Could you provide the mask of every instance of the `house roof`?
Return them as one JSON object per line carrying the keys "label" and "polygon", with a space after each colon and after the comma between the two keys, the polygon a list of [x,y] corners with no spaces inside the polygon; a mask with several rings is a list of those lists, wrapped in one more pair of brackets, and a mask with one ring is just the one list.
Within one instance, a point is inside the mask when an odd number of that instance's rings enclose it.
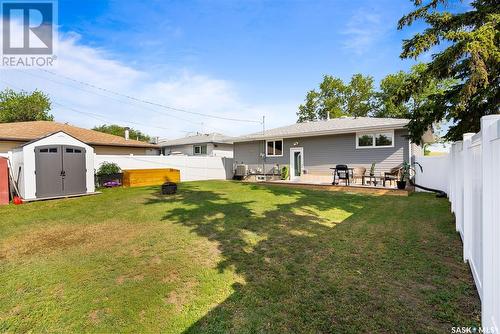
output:
{"label": "house roof", "polygon": [[149,148],[157,148],[157,145],[130,139],[128,140],[122,137],[73,126],[72,125],[49,121],[31,121],[29,122],[0,123],[0,140],[17,141],[27,142],[39,139],[60,131],[64,132],[89,145],[117,146]]}
{"label": "house roof", "polygon": [[410,120],[406,119],[385,118],[363,117],[344,117],[334,119],[297,123],[292,125],[271,129],[264,131],[238,137],[233,139],[234,142],[240,142],[267,139],[273,139],[314,136],[346,133],[350,133],[360,131],[365,131],[387,129],[393,129],[404,128]]}
{"label": "house roof", "polygon": [[199,133],[198,134],[181,138],[170,140],[160,140],[159,143],[160,146],[166,146],[187,145],[192,144],[213,143],[220,143],[233,144],[233,137],[226,136],[219,133],[211,133],[207,134]]}

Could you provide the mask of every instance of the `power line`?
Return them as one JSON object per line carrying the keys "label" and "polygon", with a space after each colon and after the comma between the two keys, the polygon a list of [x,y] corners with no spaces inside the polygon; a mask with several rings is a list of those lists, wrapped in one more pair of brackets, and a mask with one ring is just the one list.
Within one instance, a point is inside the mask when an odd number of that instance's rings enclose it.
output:
{"label": "power line", "polygon": [[173,115],[156,110],[150,108],[144,107],[140,107],[135,104],[130,104],[130,102],[126,102],[122,100],[106,95],[100,94],[96,92],[84,89],[80,87],[73,85],[69,85],[65,83],[32,73],[24,71],[20,72],[25,74],[46,80],[58,84],[65,86],[73,87],[92,94],[110,99],[126,105],[138,108],[141,110],[149,110],[158,113],[158,114],[174,118],[183,121],[190,123],[196,124],[200,124],[202,123],[197,123],[190,120]]}
{"label": "power line", "polygon": [[[171,131],[171,129],[169,128],[152,125],[127,120],[127,121],[120,120],[115,118],[111,119],[101,114],[89,112],[82,111],[68,106],[52,99],[52,103],[64,108],[80,114],[83,114],[100,121],[116,123],[124,123],[125,125],[132,124],[160,129],[165,130]],[[4,80],[0,79],[0,81],[9,86],[15,87],[17,89],[24,90],[18,86]],[[179,130],[178,131],[186,133],[189,133],[193,131]]]}
{"label": "power line", "polygon": [[96,89],[119,96],[120,96],[139,102],[148,104],[159,107],[165,108],[171,110],[207,117],[224,120],[240,122],[255,123],[261,123],[261,121],[253,120],[232,118],[220,116],[197,112],[169,106],[146,100],[134,97],[126,94],[120,93],[104,88],[79,80],[74,79],[45,69],[40,69],[40,70],[53,75],[62,77],[63,78],[77,83],[83,85]]}
{"label": "power line", "polygon": [[202,122],[195,122],[191,120],[184,118],[161,111],[146,107],[137,105],[134,101],[134,103],[127,102],[110,96],[98,93],[94,91],[88,90],[78,86],[74,85],[70,85],[50,78],[25,71],[21,71],[21,73],[25,74],[45,80],[61,85],[75,88],[92,94],[113,100],[126,105],[140,109],[141,111],[148,110],[156,113],[160,115],[170,117],[186,122],[190,124],[194,124],[198,126],[206,126],[215,130],[219,131],[224,132],[224,130],[208,125],[207,125]]}

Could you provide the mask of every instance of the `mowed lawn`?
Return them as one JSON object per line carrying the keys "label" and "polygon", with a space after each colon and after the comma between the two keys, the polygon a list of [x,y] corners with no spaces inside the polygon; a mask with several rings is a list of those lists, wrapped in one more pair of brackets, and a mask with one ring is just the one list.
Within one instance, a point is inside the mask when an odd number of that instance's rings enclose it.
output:
{"label": "mowed lawn", "polygon": [[176,196],[159,196],[157,188],[110,189],[97,196],[41,202],[0,208],[0,332],[77,332],[254,333],[283,332],[306,333],[411,332],[432,333],[450,332],[452,326],[470,326],[479,324],[480,305],[467,264],[462,261],[462,248],[447,201],[428,194],[414,194],[408,197],[376,196],[301,190],[224,181],[182,183]]}

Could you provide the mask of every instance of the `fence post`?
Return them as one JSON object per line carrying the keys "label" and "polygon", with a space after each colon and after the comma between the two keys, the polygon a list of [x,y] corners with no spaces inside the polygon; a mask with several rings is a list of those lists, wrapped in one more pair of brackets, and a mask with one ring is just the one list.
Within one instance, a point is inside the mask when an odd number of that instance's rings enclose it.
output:
{"label": "fence post", "polygon": [[463,135],[463,204],[462,202],[463,208],[463,252],[464,262],[470,259],[472,243],[473,242],[472,238],[473,212],[473,200],[472,196],[473,188],[472,190],[473,156],[471,147],[473,133],[467,133]]}
{"label": "fence post", "polygon": [[482,323],[483,327],[496,327],[497,333],[500,319],[500,292],[498,279],[500,267],[500,258],[497,244],[500,237],[500,230],[497,225],[500,223],[500,218],[494,216],[494,211],[499,204],[498,190],[495,188],[494,181],[497,176],[498,167],[494,163],[494,153],[492,140],[498,138],[499,134],[498,123],[500,120],[500,115],[491,115],[481,117],[482,162],[482,241],[483,287],[482,310]]}

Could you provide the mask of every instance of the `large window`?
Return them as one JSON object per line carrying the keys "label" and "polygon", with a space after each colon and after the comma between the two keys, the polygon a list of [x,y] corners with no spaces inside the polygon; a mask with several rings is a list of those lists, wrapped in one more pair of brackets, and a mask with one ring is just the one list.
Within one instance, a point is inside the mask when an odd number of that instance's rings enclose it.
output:
{"label": "large window", "polygon": [[368,148],[389,147],[394,147],[394,131],[383,131],[385,132],[361,133],[357,133],[356,138],[356,148]]}
{"label": "large window", "polygon": [[194,145],[194,155],[206,155],[207,153],[207,145]]}
{"label": "large window", "polygon": [[266,156],[282,156],[283,154],[283,140],[271,140],[266,142]]}

